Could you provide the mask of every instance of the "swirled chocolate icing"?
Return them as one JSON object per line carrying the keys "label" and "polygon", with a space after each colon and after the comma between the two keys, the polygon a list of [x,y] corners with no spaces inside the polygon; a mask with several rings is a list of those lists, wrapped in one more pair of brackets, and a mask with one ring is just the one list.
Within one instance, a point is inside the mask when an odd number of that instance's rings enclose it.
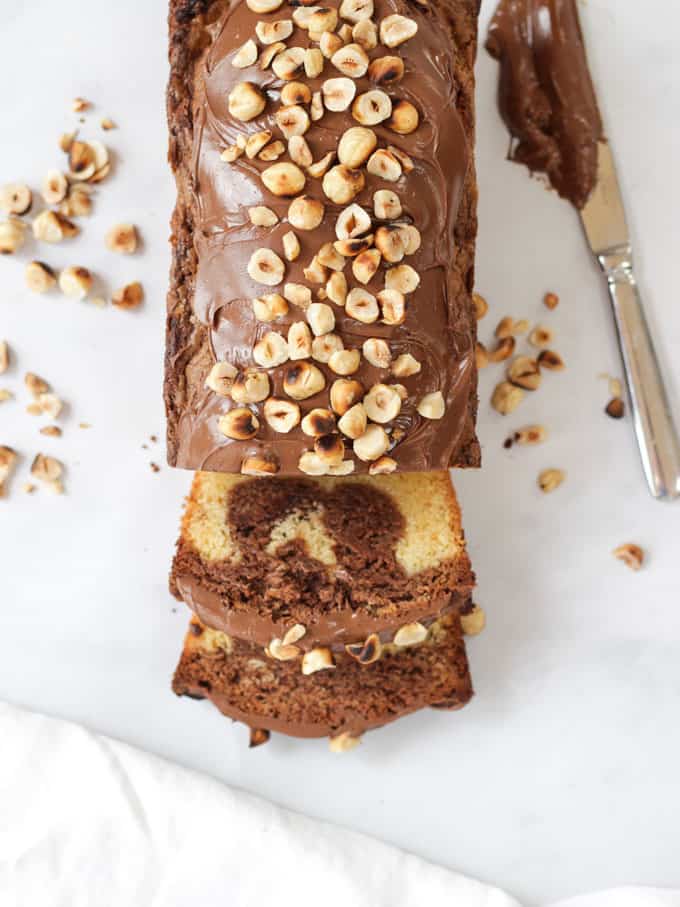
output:
{"label": "swirled chocolate icing", "polygon": [[[254,35],[256,22],[290,18],[293,8],[285,4],[274,14],[256,15],[240,0],[230,0],[216,19],[205,25],[203,39],[209,46],[194,77],[192,178],[184,203],[193,210],[193,239],[197,262],[192,302],[193,315],[208,331],[210,356],[193,362],[169,457],[177,466],[237,473],[245,456],[273,453],[283,474],[299,474],[298,459],[314,442],[297,427],[287,434],[276,433],[261,416],[262,404],[253,404],[261,426],[253,441],[232,441],[219,431],[219,417],[235,404],[202,385],[213,361],[227,360],[239,368],[253,367],[252,348],[271,329],[285,336],[291,323],[305,320],[304,312],[292,304],[287,315],[268,325],[255,320],[251,299],[283,287],[266,287],[251,280],[246,267],[253,252],[264,246],[282,255],[282,236],[292,228],[285,218],[291,199],[274,196],[263,185],[260,174],[269,164],[243,156],[230,165],[219,157],[224,148],[235,144],[238,136],[271,129],[274,140],[282,138],[274,117],[283,84],[270,69],[233,67],[233,54]],[[465,277],[454,267],[456,219],[470,162],[469,134],[458,115],[461,64],[444,13],[434,7],[425,8],[399,0],[376,0],[374,22],[398,12],[416,21],[419,31],[408,42],[392,50],[380,44],[368,53],[369,58],[398,53],[405,61],[405,78],[384,90],[394,99],[410,100],[420,112],[420,127],[410,135],[400,136],[382,124],[373,127],[381,149],[393,144],[413,158],[415,169],[392,184],[367,174],[366,187],[354,201],[372,214],[374,192],[379,188],[393,189],[402,201],[402,222],[416,225],[423,239],[420,249],[406,260],[420,275],[419,289],[407,296],[407,316],[403,325],[362,324],[335,305],[336,329],[346,348],[359,348],[370,336],[388,340],[393,358],[408,351],[423,364],[420,373],[406,378],[393,378],[388,369],[374,368],[364,357],[356,375],[367,392],[374,383],[402,383],[409,393],[398,416],[386,427],[392,439],[390,454],[404,471],[446,468],[464,444],[475,443],[470,428],[475,396],[474,329]],[[285,281],[311,286],[302,273],[323,244],[335,240],[335,223],[341,208],[324,196],[320,179],[307,178],[304,194],[325,202],[325,217],[319,228],[310,232],[295,230],[302,249],[298,260],[286,263]],[[328,112],[305,133],[315,161],[337,146],[341,134],[356,123],[350,111]],[[268,97],[263,114],[246,124],[233,118],[228,109],[228,94],[239,82],[256,83]],[[431,420],[419,416],[416,405],[425,394],[441,390],[446,406],[443,419]],[[329,386],[339,377],[325,364],[314,362],[327,378],[325,390],[301,403],[302,416],[314,407],[329,407]],[[281,219],[274,228],[253,227],[247,209],[259,204],[273,209]],[[323,73],[317,78],[298,77],[317,92],[326,79],[342,75],[326,59]],[[268,369],[272,396],[283,397],[284,366]],[[287,46],[314,46],[306,32],[296,27]],[[385,264],[365,288],[375,295],[384,287]],[[357,95],[376,86],[365,77],[356,79]],[[170,349],[171,368],[187,351]],[[361,284],[353,281],[349,259],[345,271],[350,288]],[[366,471],[369,465],[355,458],[356,471]]]}
{"label": "swirled chocolate icing", "polygon": [[515,161],[524,164],[533,172],[545,173],[554,189],[579,209],[583,207],[594,187],[597,176],[597,143],[602,137],[603,129],[589,69],[575,0],[501,0],[490,25],[486,48],[500,63],[498,98],[500,112],[514,140],[509,157]]}

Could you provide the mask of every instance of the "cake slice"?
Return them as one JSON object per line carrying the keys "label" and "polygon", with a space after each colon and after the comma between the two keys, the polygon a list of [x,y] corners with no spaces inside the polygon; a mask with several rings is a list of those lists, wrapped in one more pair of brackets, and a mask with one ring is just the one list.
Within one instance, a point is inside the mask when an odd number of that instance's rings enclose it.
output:
{"label": "cake slice", "polygon": [[432,625],[425,640],[413,645],[385,645],[380,657],[368,667],[361,666],[352,656],[339,654],[327,662],[320,654],[308,653],[303,657],[281,662],[267,657],[259,647],[207,628],[193,617],[173,682],[175,694],[208,699],[224,714],[249,726],[252,744],[266,741],[270,731],[301,737],[330,736],[333,749],[349,748],[365,731],[379,727],[424,707],[456,709],[465,705],[473,694],[466,653],[457,615],[446,615]]}
{"label": "cake slice", "polygon": [[446,612],[462,613],[468,610],[474,579],[466,549],[457,500],[447,471],[370,477],[300,479],[279,477],[257,479],[227,474],[196,473],[188,502],[171,574],[171,589],[206,625],[259,646],[261,650],[275,640],[283,640],[295,626],[304,633],[296,643],[303,651],[320,644],[342,651],[347,644],[362,644],[373,634],[383,643],[391,641],[400,628],[418,621],[425,626]]}

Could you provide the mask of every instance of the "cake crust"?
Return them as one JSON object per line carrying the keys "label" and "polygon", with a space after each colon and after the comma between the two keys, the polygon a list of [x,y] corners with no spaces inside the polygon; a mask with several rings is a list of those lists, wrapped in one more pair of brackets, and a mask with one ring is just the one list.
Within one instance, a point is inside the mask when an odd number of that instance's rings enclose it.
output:
{"label": "cake crust", "polygon": [[[284,441],[272,434],[261,417],[259,435],[250,443],[220,437],[216,429],[221,404],[206,394],[205,381],[216,359],[216,349],[223,345],[231,323],[216,311],[210,318],[197,309],[197,298],[205,295],[205,256],[197,253],[205,229],[197,210],[197,110],[199,97],[205,89],[198,74],[227,11],[235,5],[221,0],[170,0],[170,80],[168,89],[169,159],[177,180],[177,202],[172,221],[172,266],[166,331],[165,398],[168,426],[168,458],[171,465],[208,470],[239,472],[246,461],[270,459],[282,474],[298,474],[299,453],[314,444],[296,429]],[[454,241],[447,255],[448,325],[435,342],[450,344],[448,355],[438,355],[440,377],[447,375],[451,419],[456,410],[456,426],[445,417],[441,423],[418,417],[415,408],[417,397],[414,389],[403,407],[406,436],[390,431],[391,455],[399,468],[414,470],[479,465],[480,451],[474,428],[477,407],[476,378],[473,355],[476,326],[471,298],[474,275],[474,249],[476,234],[476,182],[472,160],[465,171],[453,232]],[[456,112],[470,148],[474,138],[473,78],[478,0],[445,0],[435,5],[436,15],[442,15],[454,49],[452,72]],[[425,369],[423,383],[418,376],[404,381],[418,384],[418,394],[436,388],[435,372]],[[369,471],[370,464],[358,458],[353,461],[357,472]],[[423,16],[421,7],[401,3],[405,12]],[[217,276],[228,265],[228,256],[217,268]],[[281,379],[272,375],[274,390]],[[313,397],[309,405],[323,405]]]}

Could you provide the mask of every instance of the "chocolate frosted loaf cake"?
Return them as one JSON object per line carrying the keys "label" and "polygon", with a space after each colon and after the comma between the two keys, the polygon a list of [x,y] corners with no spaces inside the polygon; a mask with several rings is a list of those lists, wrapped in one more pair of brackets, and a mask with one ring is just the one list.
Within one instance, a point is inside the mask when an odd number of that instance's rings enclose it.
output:
{"label": "chocolate frosted loaf cake", "polygon": [[209,626],[263,647],[284,639],[294,627],[305,631],[296,644],[305,651],[319,643],[343,651],[346,645],[362,645],[375,635],[374,646],[392,640],[399,628],[416,623],[425,628],[442,613],[466,611],[474,582],[460,521],[460,513],[448,472],[399,474],[379,477],[299,479],[284,477],[255,479],[223,474],[197,473],[186,509],[171,576],[171,590]]}
{"label": "chocolate frosted loaf cake", "polygon": [[165,393],[170,464],[187,468],[254,475],[334,475],[355,472],[423,471],[480,463],[474,426],[476,414],[475,321],[471,303],[476,227],[476,187],[472,157],[474,127],[473,82],[478,0],[437,0],[424,4],[402,0],[333,0],[328,7],[309,7],[304,0],[170,0],[170,156],[179,196],[173,219],[173,264],[168,305]]}
{"label": "chocolate frosted loaf cake", "polygon": [[357,738],[367,730],[379,727],[409,713],[428,706],[446,709],[461,708],[471,699],[472,691],[465,648],[456,616],[447,616],[431,627],[427,639],[416,645],[392,645],[384,648],[380,658],[367,668],[346,655],[331,656],[328,650],[315,650],[296,660],[274,661],[255,646],[207,628],[194,618],[187,633],[183,652],[173,680],[173,689],[177,694],[209,699],[221,712],[259,732],[259,742],[266,738],[267,730],[302,737],[332,736],[341,745]]}

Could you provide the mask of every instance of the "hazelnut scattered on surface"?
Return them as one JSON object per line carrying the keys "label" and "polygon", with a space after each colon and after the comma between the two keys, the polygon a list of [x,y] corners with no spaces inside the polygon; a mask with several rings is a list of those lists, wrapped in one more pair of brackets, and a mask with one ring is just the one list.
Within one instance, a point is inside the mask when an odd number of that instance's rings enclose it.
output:
{"label": "hazelnut scattered on surface", "polygon": [[622,419],[625,413],[625,407],[624,400],[620,397],[615,397],[610,400],[605,408],[605,411],[607,415],[614,419]]}
{"label": "hazelnut scattered on surface", "polygon": [[116,307],[125,310],[131,310],[139,307],[142,303],[144,299],[144,293],[143,288],[140,282],[131,282],[113,293],[112,300],[112,304]]}
{"label": "hazelnut scattered on surface", "polygon": [[644,559],[644,551],[639,545],[632,543],[626,543],[615,548],[612,553],[618,559],[631,569],[637,571],[641,569]]}
{"label": "hazelnut scattered on surface", "polygon": [[27,287],[34,292],[42,293],[46,292],[57,285],[57,278],[53,270],[47,264],[37,261],[32,261],[27,264],[25,271],[25,279]]}
{"label": "hazelnut scattered on surface", "polygon": [[78,300],[82,300],[86,298],[93,285],[93,277],[91,273],[87,268],[76,266],[72,266],[64,269],[59,276],[59,286],[64,295],[74,298]]}
{"label": "hazelnut scattered on surface", "polygon": [[565,471],[558,469],[552,468],[544,470],[539,474],[538,481],[539,488],[546,493],[552,492],[562,484],[566,477]]}
{"label": "hazelnut scattered on surface", "polygon": [[393,640],[394,644],[399,647],[406,647],[420,644],[425,641],[428,635],[428,630],[421,622],[414,622],[403,626],[396,632]]}
{"label": "hazelnut scattered on surface", "polygon": [[543,300],[544,304],[547,308],[552,310],[556,308],[559,303],[559,299],[558,295],[552,292],[547,292],[544,296]]}
{"label": "hazelnut scattered on surface", "polygon": [[497,385],[492,395],[491,402],[494,409],[503,416],[512,413],[520,404],[524,397],[524,392],[522,388],[514,385],[507,381],[503,381]]}
{"label": "hazelnut scattered on surface", "polygon": [[31,190],[27,185],[19,183],[11,183],[3,186],[0,190],[0,209],[6,214],[20,216],[27,214],[31,210],[33,198]]}
{"label": "hazelnut scattered on surface", "polygon": [[138,240],[136,227],[132,224],[118,224],[109,230],[106,236],[106,246],[111,251],[122,254],[132,254],[136,251]]}
{"label": "hazelnut scattered on surface", "polygon": [[24,244],[25,240],[25,224],[13,218],[0,222],[0,254],[8,255],[13,254],[20,250]]}

